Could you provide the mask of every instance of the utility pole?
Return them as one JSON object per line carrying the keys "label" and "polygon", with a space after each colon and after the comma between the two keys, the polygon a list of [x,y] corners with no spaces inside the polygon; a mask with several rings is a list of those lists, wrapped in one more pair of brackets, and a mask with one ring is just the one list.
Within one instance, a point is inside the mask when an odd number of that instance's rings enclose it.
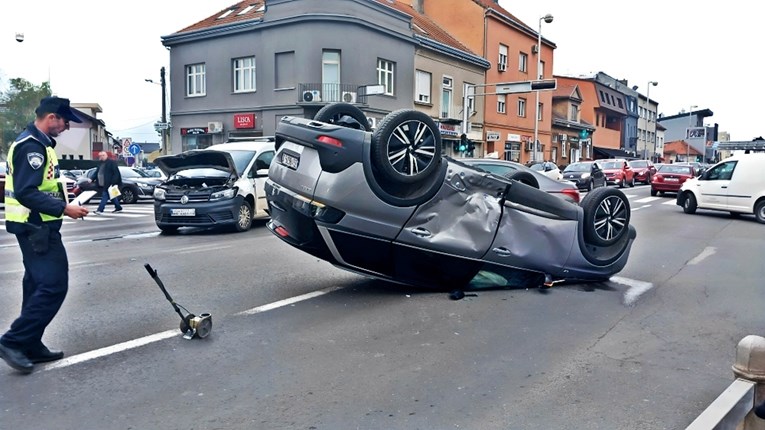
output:
{"label": "utility pole", "polygon": [[[160,79],[162,102],[162,106],[161,121],[164,125],[167,123],[166,106],[166,88],[165,67],[163,66],[160,70]],[[167,156],[168,152],[167,146],[169,141],[168,136],[169,128],[162,129],[162,154]]]}

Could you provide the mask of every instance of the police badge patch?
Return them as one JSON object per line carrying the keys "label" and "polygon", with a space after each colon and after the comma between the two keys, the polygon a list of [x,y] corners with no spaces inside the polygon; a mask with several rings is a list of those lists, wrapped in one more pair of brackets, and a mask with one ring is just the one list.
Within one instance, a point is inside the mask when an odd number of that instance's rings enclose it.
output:
{"label": "police badge patch", "polygon": [[44,159],[43,155],[39,153],[35,152],[31,152],[27,154],[28,163],[34,170],[38,169],[43,165]]}

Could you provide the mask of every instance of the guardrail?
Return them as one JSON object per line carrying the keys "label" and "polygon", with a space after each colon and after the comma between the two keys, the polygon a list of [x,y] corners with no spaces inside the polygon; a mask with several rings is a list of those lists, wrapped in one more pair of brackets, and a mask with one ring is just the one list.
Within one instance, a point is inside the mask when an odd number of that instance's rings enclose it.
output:
{"label": "guardrail", "polygon": [[690,430],[765,430],[765,381],[765,338],[754,335],[749,335],[742,339],[737,346],[736,355],[736,361],[732,368],[737,379],[685,429]]}

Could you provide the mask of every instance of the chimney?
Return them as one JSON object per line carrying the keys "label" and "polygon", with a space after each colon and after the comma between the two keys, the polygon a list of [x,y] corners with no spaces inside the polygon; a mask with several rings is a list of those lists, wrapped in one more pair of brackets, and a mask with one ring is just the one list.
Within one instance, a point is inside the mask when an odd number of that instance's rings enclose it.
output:
{"label": "chimney", "polygon": [[424,14],[424,0],[412,0],[412,6],[418,13],[423,14]]}

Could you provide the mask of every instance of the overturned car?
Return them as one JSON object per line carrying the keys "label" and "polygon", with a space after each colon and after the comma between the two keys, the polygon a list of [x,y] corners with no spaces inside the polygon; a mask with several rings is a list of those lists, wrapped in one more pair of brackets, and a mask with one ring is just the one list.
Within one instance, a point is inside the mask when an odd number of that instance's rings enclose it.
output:
{"label": "overturned car", "polygon": [[425,113],[405,109],[389,113],[372,133],[362,112],[353,106],[340,103],[323,107],[313,120],[284,116],[276,130],[276,153],[265,188],[271,219],[266,226],[286,243],[346,270],[389,281],[435,289],[470,288],[488,280],[493,287],[531,287],[563,282],[604,281],[624,267],[637,232],[629,223],[631,209],[624,193],[612,188],[599,188],[587,194],[578,206],[526,184],[519,178],[505,178],[441,155],[441,141],[437,125]]}

